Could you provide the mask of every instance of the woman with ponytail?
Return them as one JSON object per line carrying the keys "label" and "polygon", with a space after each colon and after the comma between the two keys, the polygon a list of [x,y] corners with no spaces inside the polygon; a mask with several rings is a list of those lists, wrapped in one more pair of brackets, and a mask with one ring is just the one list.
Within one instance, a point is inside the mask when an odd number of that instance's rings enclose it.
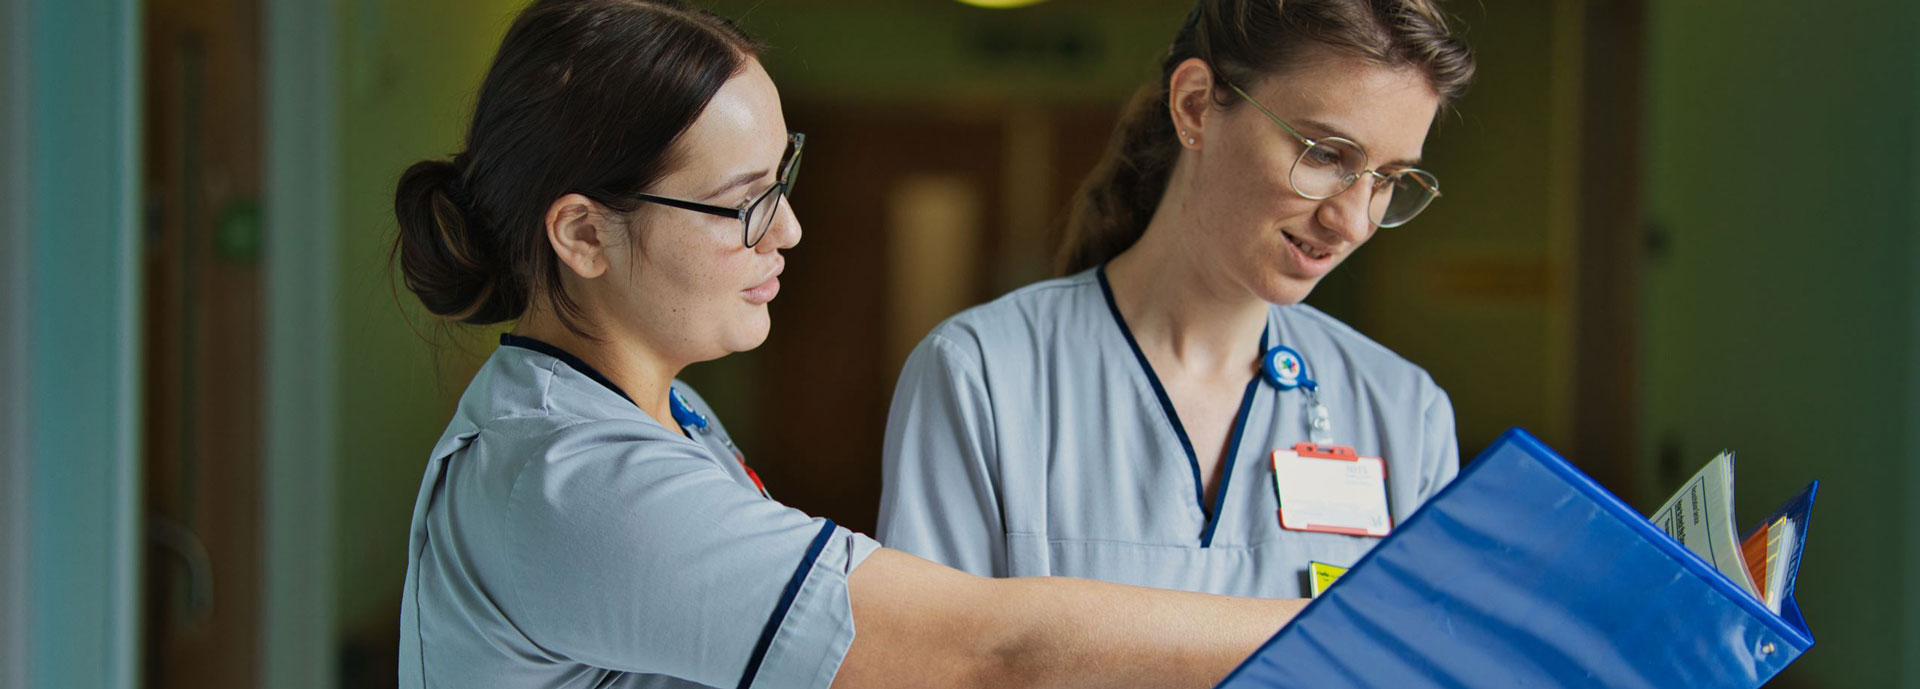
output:
{"label": "woman with ponytail", "polygon": [[670,0],[538,0],[513,23],[480,90],[464,154],[416,164],[398,182],[395,256],[405,284],[437,317],[468,324],[514,323],[465,393],[428,461],[413,514],[401,622],[400,687],[1201,687],[1218,680],[1298,610],[1299,602],[1240,599],[1073,580],[981,578],[882,547],[870,538],[782,505],[760,484],[712,408],[675,377],[688,365],[756,347],[767,337],[785,250],[801,240],[801,226],[787,203],[805,138],[786,129],[777,91],[755,56],[760,46],[723,18]]}
{"label": "woman with ponytail", "polygon": [[[1417,166],[1434,116],[1461,94],[1473,72],[1473,59],[1431,0],[1199,0],[1166,55],[1160,77],[1137,96],[1075,203],[1058,261],[1065,277],[1029,286],[942,323],[917,347],[901,375],[889,418],[879,536],[889,546],[987,576],[1070,576],[1219,594],[1287,598],[1306,595],[1310,561],[1349,566],[1458,472],[1451,402],[1427,373],[1344,324],[1301,303],[1319,280],[1379,231],[1404,225],[1439,195],[1439,178]],[[1328,467],[1341,467],[1344,485],[1328,485]]]}

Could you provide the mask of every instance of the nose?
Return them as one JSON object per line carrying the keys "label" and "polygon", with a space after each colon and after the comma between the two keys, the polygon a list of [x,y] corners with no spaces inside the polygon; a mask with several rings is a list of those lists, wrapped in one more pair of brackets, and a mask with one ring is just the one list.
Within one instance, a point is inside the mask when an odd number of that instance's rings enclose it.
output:
{"label": "nose", "polygon": [[1321,201],[1316,215],[1322,225],[1338,234],[1340,238],[1353,244],[1358,244],[1368,240],[1375,229],[1369,214],[1369,208],[1373,192],[1371,176],[1363,173],[1349,188],[1334,196]]}
{"label": "nose", "polygon": [[777,214],[767,235],[755,248],[762,252],[769,252],[790,248],[798,244],[802,236],[802,228],[792,207],[790,199],[783,194],[778,204]]}

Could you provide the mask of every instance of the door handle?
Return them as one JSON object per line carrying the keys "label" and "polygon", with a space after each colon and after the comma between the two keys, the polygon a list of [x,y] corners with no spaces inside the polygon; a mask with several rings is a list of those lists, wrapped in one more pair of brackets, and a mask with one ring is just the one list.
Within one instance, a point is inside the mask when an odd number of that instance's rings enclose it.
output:
{"label": "door handle", "polygon": [[160,517],[148,517],[148,538],[151,543],[178,559],[186,570],[187,582],[185,601],[177,607],[186,611],[185,620],[189,626],[203,624],[211,615],[213,603],[213,575],[210,555],[203,542],[192,530],[176,522]]}

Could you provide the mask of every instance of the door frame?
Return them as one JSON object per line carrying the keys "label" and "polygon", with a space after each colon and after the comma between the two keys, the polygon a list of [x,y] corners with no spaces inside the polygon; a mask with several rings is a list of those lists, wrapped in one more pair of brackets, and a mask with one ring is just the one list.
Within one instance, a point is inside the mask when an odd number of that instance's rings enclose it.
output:
{"label": "door frame", "polygon": [[266,407],[262,497],[263,539],[261,686],[291,689],[331,689],[338,673],[338,632],[334,567],[334,478],[336,462],[338,210],[336,11],[333,4],[288,0],[264,0],[265,245],[266,335],[264,378]]}
{"label": "door frame", "polygon": [[[1909,265],[1914,266],[1907,292],[1909,333],[1908,346],[1912,359],[1906,363],[1908,375],[1907,418],[1920,417],[1920,239],[1911,239]],[[1913,460],[1920,460],[1920,424],[1909,424],[1907,446],[1907,496],[1920,496],[1920,463]],[[1909,592],[1905,611],[1906,649],[1920,648],[1920,593]],[[1906,576],[1920,575],[1920,524],[1910,517],[1906,530]],[[1920,688],[1920,653],[1906,653],[1902,673],[1905,687]],[[1913,148],[1912,154],[1916,169],[1920,169],[1920,117],[1914,121]],[[1920,193],[1913,193],[1909,222],[1920,227]],[[1920,16],[1916,16],[1913,30],[1920,34]],[[1920,68],[1914,73],[1920,76]]]}
{"label": "door frame", "polygon": [[[23,182],[27,177],[24,150],[27,137],[24,131],[25,80],[15,73],[27,65],[29,37],[23,2],[0,1],[0,610],[22,611],[30,599],[25,588],[24,564],[28,556],[26,532],[27,498],[27,461],[23,417],[27,408],[24,378],[27,245]],[[25,615],[0,615],[0,686],[17,687],[27,686]]]}
{"label": "door frame", "polygon": [[131,689],[139,678],[140,492],[140,281],[140,17],[136,0],[0,0],[0,30],[7,34],[0,60],[0,148],[0,191],[5,295],[0,307],[0,480],[6,504],[0,546],[8,564],[1,569],[0,680],[10,686],[77,686]]}
{"label": "door frame", "polygon": [[[0,607],[22,614],[0,615],[0,685],[133,687],[139,674],[139,397],[138,228],[140,14],[135,0],[0,0],[0,30],[7,34],[0,64],[0,215],[0,434],[0,555]],[[337,665],[332,582],[333,333],[335,214],[333,15],[329,7],[286,0],[267,0],[267,149],[268,429],[263,509],[266,561],[261,684],[276,687],[332,687]],[[59,232],[36,211],[58,198],[100,199],[101,203],[72,206],[106,236]],[[67,367],[65,356],[105,348],[104,365]],[[38,152],[91,151],[86,160],[58,165]],[[89,127],[86,113],[110,121],[110,127]],[[63,370],[59,383],[34,372]],[[91,280],[105,288],[75,289],[75,283]],[[107,419],[102,433],[57,432],[99,427]]]}

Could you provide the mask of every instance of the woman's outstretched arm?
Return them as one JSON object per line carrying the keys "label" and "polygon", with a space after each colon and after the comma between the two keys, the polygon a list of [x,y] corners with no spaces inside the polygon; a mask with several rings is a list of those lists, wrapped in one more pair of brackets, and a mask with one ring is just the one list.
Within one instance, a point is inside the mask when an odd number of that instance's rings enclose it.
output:
{"label": "woman's outstretched arm", "polygon": [[1259,600],[1145,588],[1063,577],[999,579],[977,577],[897,551],[884,549],[874,553],[848,577],[856,635],[833,685],[836,689],[891,687],[1153,687],[1203,689],[1216,683],[1305,606],[1305,599]]}

